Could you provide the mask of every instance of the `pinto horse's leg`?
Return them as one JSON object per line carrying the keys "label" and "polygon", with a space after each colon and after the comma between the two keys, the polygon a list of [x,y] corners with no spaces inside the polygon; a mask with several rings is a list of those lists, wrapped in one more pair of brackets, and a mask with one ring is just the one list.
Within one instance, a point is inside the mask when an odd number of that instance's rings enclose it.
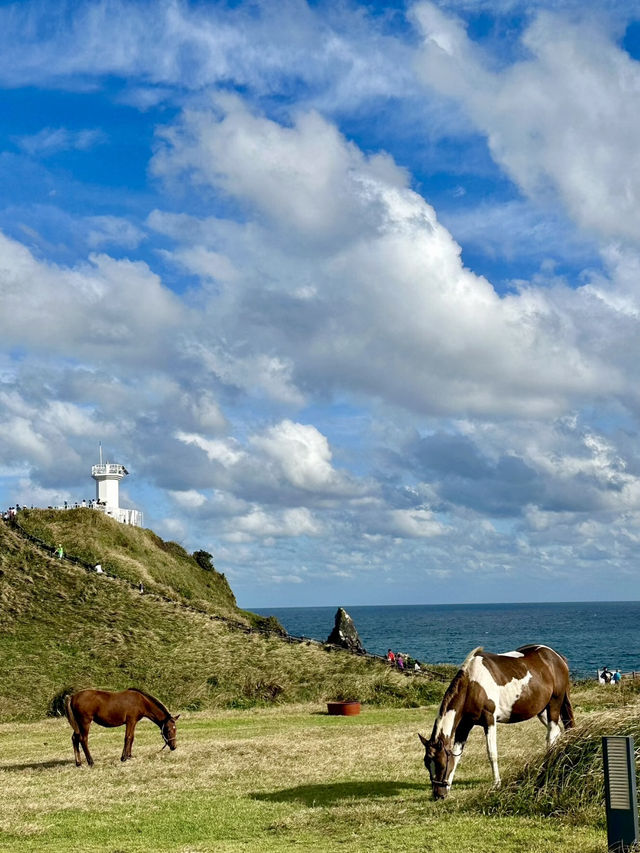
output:
{"label": "pinto horse's leg", "polygon": [[559,722],[564,697],[552,696],[546,709],[547,717],[547,748],[550,748],[561,733]]}
{"label": "pinto horse's leg", "polygon": [[132,754],[131,751],[134,738],[134,732],[137,720],[131,718],[127,718],[124,744],[121,761],[125,761],[132,758]]}
{"label": "pinto horse's leg", "polygon": [[500,787],[501,781],[498,765],[497,740],[497,727],[495,722],[486,726],[485,727],[485,732],[488,757],[493,771],[494,787]]}
{"label": "pinto horse's leg", "polygon": [[559,725],[560,709],[552,700],[547,710],[548,717],[547,732],[547,748],[550,748],[561,733],[561,730]]}
{"label": "pinto horse's leg", "polygon": [[453,757],[453,766],[446,780],[450,787],[452,784],[456,769],[461,757],[470,732],[473,726],[473,723],[462,720],[458,726],[454,734]]}

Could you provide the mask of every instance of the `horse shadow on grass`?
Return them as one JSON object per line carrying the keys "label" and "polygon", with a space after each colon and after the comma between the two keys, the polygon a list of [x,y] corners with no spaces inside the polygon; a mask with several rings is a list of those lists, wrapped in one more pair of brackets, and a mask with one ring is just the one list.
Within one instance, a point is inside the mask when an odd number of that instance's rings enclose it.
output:
{"label": "horse shadow on grass", "polygon": [[251,794],[252,799],[268,802],[297,802],[307,805],[336,803],[342,800],[395,797],[407,790],[425,790],[425,786],[418,783],[391,781],[380,781],[360,782],[354,781],[328,784],[302,785],[267,793],[257,792]]}
{"label": "horse shadow on grass", "polygon": [[[295,802],[309,806],[334,804],[344,800],[397,797],[406,791],[422,791],[427,798],[431,800],[431,784],[426,784],[386,780],[378,781],[360,782],[356,781],[327,784],[303,785],[271,792],[255,792],[250,795],[252,799],[265,802]],[[472,788],[481,783],[481,779],[469,779],[455,783],[458,789]]]}
{"label": "horse shadow on grass", "polygon": [[0,771],[18,772],[28,770],[43,770],[50,769],[61,766],[68,766],[74,764],[73,758],[69,759],[57,759],[46,761],[17,764],[0,764]]}

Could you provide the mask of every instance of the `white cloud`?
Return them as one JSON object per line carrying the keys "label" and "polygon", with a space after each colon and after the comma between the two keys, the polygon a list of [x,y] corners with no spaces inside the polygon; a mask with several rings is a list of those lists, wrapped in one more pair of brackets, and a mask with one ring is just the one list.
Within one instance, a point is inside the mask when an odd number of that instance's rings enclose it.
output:
{"label": "white cloud", "polygon": [[[620,386],[621,377],[582,342],[574,321],[576,296],[560,297],[532,288],[500,298],[489,282],[462,267],[459,247],[424,200],[406,186],[406,175],[387,157],[365,157],[327,122],[314,115],[299,117],[292,129],[250,114],[237,99],[225,99],[220,112],[186,114],[176,130],[166,130],[167,147],[155,158],[157,172],[174,176],[195,170],[196,182],[221,187],[249,204],[258,221],[232,230],[204,222],[198,240],[208,227],[215,252],[221,247],[241,274],[233,287],[211,301],[209,312],[219,322],[223,310],[228,339],[244,341],[238,358],[212,344],[202,353],[218,376],[248,387],[241,365],[250,365],[249,376],[266,356],[284,379],[285,395],[293,402],[292,383],[300,389],[329,387],[378,396],[423,413],[473,413],[490,416],[508,414],[547,416],[560,413],[569,402]],[[313,157],[314,170],[302,165],[318,147],[325,155]],[[181,223],[156,216],[154,221],[175,229]],[[273,394],[283,393],[271,381],[261,382]]]}
{"label": "white cloud", "polygon": [[232,467],[245,458],[245,451],[238,447],[237,442],[233,441],[214,439],[208,439],[196,434],[190,434],[179,431],[174,436],[180,441],[186,444],[192,444],[199,448],[205,452],[210,461],[218,462],[226,467]]}
{"label": "white cloud", "polygon": [[33,135],[20,137],[17,141],[20,147],[30,155],[49,156],[65,150],[78,150],[85,151],[98,145],[103,144],[107,141],[104,132],[98,129],[88,129],[73,131],[66,128],[45,128]]}
{"label": "white cloud", "polygon": [[640,231],[640,129],[634,119],[640,105],[640,66],[617,43],[618,33],[607,26],[607,18],[587,8],[581,16],[545,11],[538,13],[521,39],[527,57],[496,71],[494,61],[468,38],[460,21],[442,12],[433,3],[419,3],[412,11],[425,39],[418,67],[425,84],[463,104],[476,127],[485,134],[493,157],[528,196],[542,199],[555,192],[576,224],[604,239],[619,238],[637,244]]}
{"label": "white cloud", "polygon": [[144,233],[136,226],[127,220],[120,217],[108,216],[92,216],[84,219],[90,231],[87,236],[87,242],[90,248],[94,249],[111,244],[127,249],[134,249],[138,247],[144,238]]}
{"label": "white cloud", "polygon": [[308,536],[316,536],[320,534],[321,527],[306,507],[298,507],[284,510],[280,512],[267,512],[256,507],[246,514],[235,518],[230,522],[226,522],[227,533],[224,538],[230,542],[246,542],[254,539]]}
{"label": "white cloud", "polygon": [[123,0],[102,0],[98,2],[78,2],[68,23],[62,19],[52,31],[29,3],[0,9],[0,78],[5,84],[17,86],[53,81],[58,85],[92,86],[95,79],[107,74],[129,80],[131,85],[119,98],[145,110],[167,94],[167,87],[190,90],[230,83],[268,95],[294,79],[323,94],[328,80],[333,81],[335,96],[345,107],[369,98],[406,92],[412,85],[407,49],[401,40],[383,34],[384,20],[362,14],[361,8],[347,4],[318,11],[296,0],[284,0],[275,6],[267,0],[246,6],[191,5],[162,0],[132,4]]}
{"label": "white cloud", "polygon": [[166,178],[178,172],[190,172],[198,182],[205,182],[247,202],[279,230],[295,229],[297,237],[316,244],[352,238],[368,226],[375,228],[380,215],[375,185],[381,181],[390,186],[401,188],[407,185],[407,175],[385,154],[365,155],[355,146],[346,142],[336,128],[315,112],[301,114],[293,127],[286,127],[250,113],[239,98],[228,96],[218,98],[220,113],[186,111],[179,125],[160,131],[166,145],[154,156],[153,167],[156,174]]}
{"label": "white cloud", "polygon": [[327,439],[313,425],[305,425],[286,420],[259,435],[253,436],[251,440],[253,446],[263,453],[270,464],[274,465],[284,478],[295,487],[308,491],[343,490],[347,484],[344,478],[334,470],[331,464],[332,454]]}
{"label": "white cloud", "polygon": [[169,490],[168,492],[175,502],[181,507],[187,510],[197,509],[207,502],[206,496],[194,489],[188,489],[190,490],[178,491]]}
{"label": "white cloud", "polygon": [[389,514],[390,527],[389,532],[393,535],[412,538],[429,538],[441,534],[445,529],[442,523],[438,521],[431,511],[423,509],[414,509],[410,510],[392,510]]}
{"label": "white cloud", "polygon": [[0,297],[3,307],[0,317],[0,334],[6,346],[19,345],[79,358],[89,356],[99,359],[105,356],[116,362],[137,357],[148,360],[151,352],[167,351],[163,339],[181,322],[181,304],[144,263],[113,259],[103,254],[90,256],[89,263],[66,269],[37,259],[25,247],[0,233]]}

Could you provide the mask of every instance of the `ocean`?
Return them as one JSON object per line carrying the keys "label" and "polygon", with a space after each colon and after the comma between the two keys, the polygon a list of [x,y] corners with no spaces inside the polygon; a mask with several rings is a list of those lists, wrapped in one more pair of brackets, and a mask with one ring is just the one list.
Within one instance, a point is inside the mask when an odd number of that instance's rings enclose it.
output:
{"label": "ocean", "polygon": [[[352,618],[365,649],[371,653],[384,655],[389,648],[412,656],[423,662],[460,664],[474,647],[479,646],[495,652],[509,651],[528,643],[541,643],[551,646],[567,657],[573,677],[595,677],[596,670],[604,665],[627,672],[640,669],[640,602],[572,602],[555,603],[375,606],[353,606],[344,608]],[[264,615],[274,615],[290,634],[325,641],[332,630],[337,607],[306,607],[302,608],[258,608],[255,612]]]}

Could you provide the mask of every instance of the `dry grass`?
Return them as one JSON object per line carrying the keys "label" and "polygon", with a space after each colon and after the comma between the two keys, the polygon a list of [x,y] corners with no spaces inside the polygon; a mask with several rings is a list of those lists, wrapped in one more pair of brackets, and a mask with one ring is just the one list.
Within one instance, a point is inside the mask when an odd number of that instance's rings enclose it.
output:
{"label": "dry grass", "polygon": [[[123,730],[92,729],[91,742],[96,765],[92,770],[73,766],[69,726],[62,720],[0,726],[0,777],[7,795],[0,823],[0,850],[26,851],[154,851],[170,853],[236,851],[343,850],[368,851],[398,850],[446,853],[549,853],[594,853],[605,850],[601,828],[569,826],[559,821],[481,816],[473,806],[474,798],[491,783],[481,731],[473,731],[449,801],[433,803],[416,731],[430,728],[436,709],[365,709],[359,718],[329,718],[321,705],[302,705],[283,708],[186,714],[179,722],[179,747],[175,752],[159,751],[161,740],[157,728],[146,720],[138,726],[132,763],[120,764]],[[544,728],[538,722],[500,728],[501,768],[507,772],[531,752],[543,749]]]}
{"label": "dry grass", "polygon": [[640,743],[640,704],[634,704],[613,710],[600,711],[583,716],[578,725],[565,734],[548,752],[534,755],[506,779],[500,791],[481,798],[480,805],[486,811],[501,814],[562,814],[577,821],[587,820],[603,824],[604,784],[602,749],[602,737],[608,735],[632,735],[635,742]]}

